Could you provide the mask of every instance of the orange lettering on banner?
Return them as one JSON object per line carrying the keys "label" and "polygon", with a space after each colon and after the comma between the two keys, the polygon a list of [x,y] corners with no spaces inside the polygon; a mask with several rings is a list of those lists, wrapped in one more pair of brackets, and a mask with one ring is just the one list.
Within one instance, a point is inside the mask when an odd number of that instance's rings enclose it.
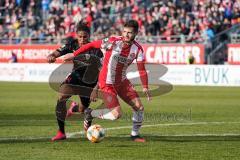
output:
{"label": "orange lettering on banner", "polygon": [[[188,56],[191,52],[194,56],[196,61],[196,64],[203,64],[204,62],[204,46],[200,44],[154,44],[156,45],[148,44],[144,44],[143,47],[144,47],[145,53],[146,63],[169,64],[186,64]],[[46,56],[52,52],[60,46],[56,45],[4,45],[0,45],[0,62],[8,62],[8,60],[11,56],[12,51],[16,54],[17,54],[18,60],[18,62],[23,63],[46,63]],[[59,63],[63,62],[61,58],[60,57],[57,61]]]}
{"label": "orange lettering on banner", "polygon": [[231,64],[238,64],[239,66],[240,62],[240,44],[228,44],[228,63]]}
{"label": "orange lettering on banner", "polygon": [[[10,58],[12,53],[14,53],[17,55],[18,61],[18,62],[23,63],[46,63],[46,56],[48,55],[59,47],[59,45],[0,45],[0,62],[8,62],[9,58]],[[61,62],[61,60],[58,60],[58,62]]]}
{"label": "orange lettering on banner", "polygon": [[169,64],[185,64],[187,63],[187,59],[190,53],[192,53],[195,58],[196,65],[197,64],[204,64],[204,46],[200,44],[196,45],[191,44],[189,45],[178,45],[180,44],[173,45],[175,44],[168,45],[160,44],[158,45],[142,45],[144,46],[146,62],[149,63]]}

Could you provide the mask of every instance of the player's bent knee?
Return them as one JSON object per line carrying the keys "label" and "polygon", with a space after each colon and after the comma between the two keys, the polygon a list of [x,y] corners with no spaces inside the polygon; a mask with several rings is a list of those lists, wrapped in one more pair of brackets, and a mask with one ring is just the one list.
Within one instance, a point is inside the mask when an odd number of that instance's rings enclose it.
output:
{"label": "player's bent knee", "polygon": [[143,111],[144,109],[143,105],[142,104],[140,99],[138,98],[136,98],[132,100],[131,103],[132,108],[136,111]]}
{"label": "player's bent knee", "polygon": [[136,104],[134,107],[135,110],[138,111],[144,111],[144,109],[143,105],[140,104]]}
{"label": "player's bent knee", "polygon": [[137,109],[140,111],[144,111],[144,107],[142,106],[141,106]]}

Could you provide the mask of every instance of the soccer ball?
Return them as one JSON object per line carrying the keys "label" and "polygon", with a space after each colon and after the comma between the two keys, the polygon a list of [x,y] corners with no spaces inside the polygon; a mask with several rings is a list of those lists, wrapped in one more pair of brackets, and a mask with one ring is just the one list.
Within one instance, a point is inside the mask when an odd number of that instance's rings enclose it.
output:
{"label": "soccer ball", "polygon": [[96,143],[97,143],[103,140],[105,135],[105,131],[104,130],[100,125],[96,124],[91,126],[90,126],[87,131],[87,137],[91,142]]}

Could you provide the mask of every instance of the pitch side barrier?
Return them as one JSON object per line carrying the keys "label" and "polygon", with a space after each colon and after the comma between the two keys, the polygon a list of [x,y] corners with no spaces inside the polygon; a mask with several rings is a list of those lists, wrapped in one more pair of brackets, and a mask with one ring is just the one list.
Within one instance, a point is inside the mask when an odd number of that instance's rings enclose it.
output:
{"label": "pitch side barrier", "polygon": [[[146,68],[148,73],[149,80],[149,84],[159,86],[180,85],[203,86],[240,86],[240,65],[172,65],[150,64],[146,64]],[[23,82],[38,82],[61,83],[65,78],[72,70],[72,64],[58,64],[36,63],[0,63],[0,81]],[[140,84],[140,80],[138,72],[135,63],[129,67],[127,73],[127,77],[135,84]]]}
{"label": "pitch side barrier", "polygon": [[[204,64],[204,45],[202,44],[143,44],[146,62],[146,63],[163,64],[187,64],[187,60],[190,53],[195,57],[195,64]],[[46,56],[52,52],[60,46],[58,45],[0,45],[0,62],[8,62],[13,53],[17,55],[18,61],[20,63],[46,63]],[[236,65],[240,65],[240,44],[228,44],[228,64]],[[57,61],[57,63],[62,63],[62,59],[60,57]]]}

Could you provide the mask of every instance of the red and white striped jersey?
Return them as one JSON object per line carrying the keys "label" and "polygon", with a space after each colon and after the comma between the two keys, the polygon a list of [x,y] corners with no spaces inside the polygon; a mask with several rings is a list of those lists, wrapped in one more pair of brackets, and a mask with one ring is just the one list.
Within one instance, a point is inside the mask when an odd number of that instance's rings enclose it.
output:
{"label": "red and white striped jersey", "polygon": [[127,44],[123,42],[123,38],[121,37],[109,37],[111,38],[106,38],[102,40],[95,41],[83,46],[75,52],[74,53],[75,56],[91,48],[101,48],[103,52],[104,56],[102,68],[99,75],[99,85],[111,84],[116,85],[120,83],[127,78],[126,75],[126,71],[129,65],[135,60],[136,60],[140,74],[140,77],[144,88],[148,87],[147,73],[146,73],[144,65],[144,61],[145,61],[142,47],[135,41],[130,45],[127,45]]}
{"label": "red and white striped jersey", "polygon": [[116,84],[120,83],[124,80],[126,79],[126,71],[128,67],[135,59],[140,62],[143,62],[144,60],[143,50],[141,46],[135,41],[130,46],[123,43],[122,37],[113,37],[109,38],[103,39],[101,46],[102,49],[106,51],[103,53],[105,53],[103,61],[103,66],[99,76],[99,82],[103,84]]}

